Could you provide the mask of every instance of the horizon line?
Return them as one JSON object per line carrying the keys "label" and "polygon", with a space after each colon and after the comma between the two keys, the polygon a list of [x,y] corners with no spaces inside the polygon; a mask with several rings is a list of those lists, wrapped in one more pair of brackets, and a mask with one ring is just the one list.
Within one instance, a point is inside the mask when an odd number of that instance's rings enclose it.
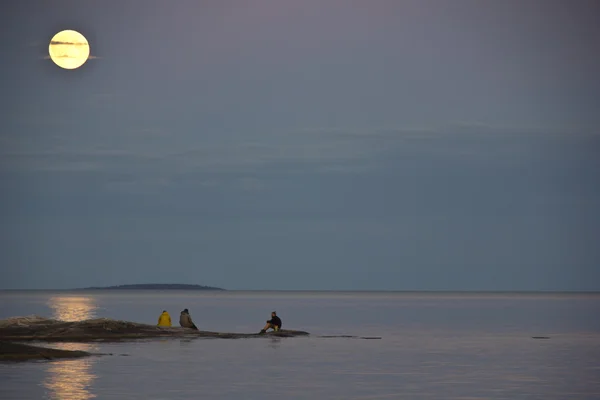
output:
{"label": "horizon line", "polygon": [[[251,292],[370,292],[393,293],[493,293],[567,293],[590,294],[600,294],[600,289],[596,290],[579,290],[575,289],[567,290],[548,290],[544,289],[538,290],[534,289],[520,290],[505,289],[501,290],[475,289],[228,289],[206,285],[182,284],[192,286],[201,286],[209,288],[213,288],[217,290],[209,289],[205,291]],[[124,286],[130,286],[130,284],[121,285],[80,288],[64,288],[60,289],[52,288],[0,288],[0,292],[17,291],[85,291],[92,290],[96,291],[107,290],[112,290],[117,287]],[[165,288],[163,289],[140,288],[131,290],[143,290],[147,291],[152,290],[185,291],[199,291],[199,290],[180,288]]]}

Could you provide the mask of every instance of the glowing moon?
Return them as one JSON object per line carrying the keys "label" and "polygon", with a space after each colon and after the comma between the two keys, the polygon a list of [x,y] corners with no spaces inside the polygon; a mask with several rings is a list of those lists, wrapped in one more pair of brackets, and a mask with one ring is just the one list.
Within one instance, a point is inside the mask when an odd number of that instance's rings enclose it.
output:
{"label": "glowing moon", "polygon": [[89,45],[85,37],[79,32],[71,30],[65,30],[56,34],[51,40],[49,46],[49,54],[54,63],[60,67],[66,69],[76,69],[85,63],[89,57],[90,51]]}

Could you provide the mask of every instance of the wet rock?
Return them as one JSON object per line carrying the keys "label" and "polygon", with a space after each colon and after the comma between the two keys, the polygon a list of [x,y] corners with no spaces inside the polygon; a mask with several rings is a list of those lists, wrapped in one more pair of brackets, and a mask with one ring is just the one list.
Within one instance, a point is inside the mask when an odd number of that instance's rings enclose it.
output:
{"label": "wet rock", "polygon": [[48,348],[19,343],[7,342],[0,342],[0,361],[16,361],[39,360],[48,360],[70,358],[77,358],[90,356],[94,354],[83,351],[77,351]]}

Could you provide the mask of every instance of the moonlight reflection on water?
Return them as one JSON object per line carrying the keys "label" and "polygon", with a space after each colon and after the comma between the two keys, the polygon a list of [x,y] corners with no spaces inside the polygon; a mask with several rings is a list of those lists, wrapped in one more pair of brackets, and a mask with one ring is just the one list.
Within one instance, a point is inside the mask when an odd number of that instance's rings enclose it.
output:
{"label": "moonlight reflection on water", "polygon": [[81,321],[95,318],[98,307],[92,298],[81,296],[62,296],[58,297],[53,297],[48,300],[48,305],[53,311],[53,318],[65,321]]}

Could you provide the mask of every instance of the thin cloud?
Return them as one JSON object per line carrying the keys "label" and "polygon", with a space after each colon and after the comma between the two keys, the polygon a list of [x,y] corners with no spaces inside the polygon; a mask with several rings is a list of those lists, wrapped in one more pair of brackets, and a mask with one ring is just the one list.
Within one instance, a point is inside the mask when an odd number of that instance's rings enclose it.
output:
{"label": "thin cloud", "polygon": [[[317,128],[310,133],[289,131],[274,135],[267,134],[256,137],[251,141],[211,142],[199,147],[196,139],[157,128],[141,127],[135,130],[114,135],[108,148],[105,142],[91,143],[75,140],[68,134],[48,139],[37,146],[21,143],[5,143],[0,154],[3,158],[4,167],[14,170],[93,171],[104,173],[126,170],[133,175],[164,173],[167,177],[185,174],[199,175],[214,174],[224,179],[233,174],[243,172],[248,174],[268,172],[305,173],[357,173],[377,170],[385,167],[386,163],[405,158],[426,157],[441,159],[469,158],[474,160],[485,159],[491,155],[502,153],[506,162],[511,162],[511,155],[520,155],[523,143],[530,143],[537,135],[526,131],[513,134],[483,135],[457,130],[451,135],[449,130],[381,129],[365,129],[365,135],[356,130],[345,136],[342,131],[325,129],[320,135]],[[260,186],[250,179],[241,185],[247,190],[258,190]],[[145,141],[131,140],[141,136],[150,136],[153,140]],[[50,116],[40,124],[46,124],[52,120]]]}
{"label": "thin cloud", "polygon": [[255,192],[262,191],[265,187],[265,183],[259,179],[252,177],[253,178],[243,177],[245,178],[240,178],[237,182],[242,189],[242,190],[250,192]]}
{"label": "thin cloud", "polygon": [[50,44],[53,45],[75,45],[88,46],[89,44],[85,42],[71,42],[55,41],[51,41]]}
{"label": "thin cloud", "polygon": [[[87,59],[101,59],[104,57],[94,56],[90,55]],[[57,56],[54,58],[72,58],[71,56],[67,55],[63,55],[61,56]],[[45,56],[41,58],[43,59],[46,60],[48,59],[51,59],[52,57],[48,55]]]}

